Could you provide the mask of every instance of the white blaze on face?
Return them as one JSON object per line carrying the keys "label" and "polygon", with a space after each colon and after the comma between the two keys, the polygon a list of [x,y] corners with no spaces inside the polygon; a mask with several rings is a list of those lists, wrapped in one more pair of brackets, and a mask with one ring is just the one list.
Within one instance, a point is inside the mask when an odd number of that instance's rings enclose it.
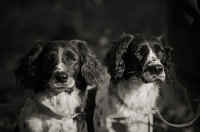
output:
{"label": "white blaze on face", "polygon": [[144,65],[144,68],[148,67],[146,66],[154,65],[159,64],[157,65],[162,65],[160,61],[157,57],[155,53],[153,52],[151,48],[149,48],[149,53],[147,57],[146,61]]}
{"label": "white blaze on face", "polygon": [[[159,65],[163,67],[163,70],[164,68],[162,64],[150,47],[149,48],[149,53],[147,57],[146,61],[144,65],[143,71],[150,66]],[[146,81],[152,81],[159,78],[162,82],[163,81],[165,80],[165,73],[164,71],[159,75],[155,75],[155,74],[153,75],[149,72],[151,71],[147,71],[143,73],[143,76]]]}
{"label": "white blaze on face", "polygon": [[66,68],[66,66],[63,62],[62,60],[64,51],[62,48],[59,48],[58,55],[58,64],[55,68],[55,69],[54,73],[58,73],[59,74],[66,73],[68,76],[67,82],[61,83],[57,83],[55,82],[55,78],[53,74],[52,77],[51,77],[49,82],[49,86],[53,89],[61,90],[61,91],[67,88],[71,88],[75,85],[75,81],[73,77],[70,76],[67,72],[68,72]]}
{"label": "white blaze on face", "polygon": [[65,64],[61,62],[56,66],[55,71],[56,72],[64,72],[64,69],[65,65],[64,67]]}
{"label": "white blaze on face", "polygon": [[150,61],[156,58],[157,58],[155,54],[155,52],[154,54],[152,50],[151,47],[148,55],[147,60],[148,61],[149,60]]}
{"label": "white blaze on face", "polygon": [[59,48],[58,53],[58,58],[59,56],[58,61],[58,65],[56,67],[55,72],[63,72],[64,70],[64,66],[65,68],[63,61],[62,63],[63,49],[61,48]]}

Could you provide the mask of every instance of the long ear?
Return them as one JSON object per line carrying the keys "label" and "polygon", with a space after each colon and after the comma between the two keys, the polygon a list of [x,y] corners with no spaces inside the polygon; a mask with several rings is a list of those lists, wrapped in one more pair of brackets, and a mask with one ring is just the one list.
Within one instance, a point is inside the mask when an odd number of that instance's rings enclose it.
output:
{"label": "long ear", "polygon": [[39,73],[39,62],[38,58],[43,49],[44,43],[43,41],[39,41],[41,42],[37,42],[37,43],[31,50],[31,51],[18,61],[18,66],[15,71],[15,75],[17,79],[17,83],[22,85],[26,88],[30,88],[33,89],[35,85],[37,85],[39,78],[40,78]]}
{"label": "long ear", "polygon": [[134,36],[129,34],[123,34],[118,40],[113,42],[113,46],[110,50],[106,55],[105,60],[104,60],[109,72],[111,76],[111,83],[116,84],[120,81],[121,77],[122,77],[125,70],[125,63],[123,57],[124,55],[127,51],[127,49],[130,43],[134,38]]}
{"label": "long ear", "polygon": [[173,79],[170,72],[171,68],[171,67],[173,64],[174,52],[173,48],[169,45],[169,43],[165,38],[161,38],[160,40],[162,43],[164,47],[164,55],[162,59],[162,63],[164,66],[165,71],[166,75],[166,82],[168,83],[172,83],[173,81]]}
{"label": "long ear", "polygon": [[87,46],[88,45],[87,42],[79,40],[73,40],[70,42],[77,44],[77,45],[79,49],[81,60],[81,74],[82,76],[85,80],[87,84],[92,85],[96,85],[100,82],[102,81],[103,73],[102,66],[100,62]]}

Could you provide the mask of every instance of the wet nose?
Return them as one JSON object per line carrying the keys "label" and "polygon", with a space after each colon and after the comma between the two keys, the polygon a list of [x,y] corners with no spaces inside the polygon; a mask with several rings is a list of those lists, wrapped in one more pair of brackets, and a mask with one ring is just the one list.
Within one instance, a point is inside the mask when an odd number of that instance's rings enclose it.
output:
{"label": "wet nose", "polygon": [[158,75],[162,73],[163,71],[163,67],[160,65],[157,65],[150,67],[149,70],[151,74],[155,74]]}
{"label": "wet nose", "polygon": [[68,78],[68,75],[66,74],[60,73],[56,75],[55,78],[56,83],[63,83],[67,82]]}

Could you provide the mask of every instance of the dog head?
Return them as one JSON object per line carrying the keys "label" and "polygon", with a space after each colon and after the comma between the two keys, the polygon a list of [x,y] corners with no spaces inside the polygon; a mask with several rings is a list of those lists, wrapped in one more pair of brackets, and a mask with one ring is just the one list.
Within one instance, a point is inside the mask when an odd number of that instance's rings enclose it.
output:
{"label": "dog head", "polygon": [[166,80],[170,80],[170,67],[173,55],[173,49],[166,44],[162,43],[163,42],[159,39],[155,37],[142,34],[138,34],[132,35],[128,34],[124,34],[116,41],[112,43],[113,46],[107,54],[105,58],[105,63],[111,76],[111,83],[116,85],[119,81],[123,80],[132,79],[137,79],[137,81],[144,83],[160,82],[164,82]]}
{"label": "dog head", "polygon": [[74,40],[69,41],[42,41],[38,42],[35,46],[26,56],[19,60],[18,64],[19,64],[15,72],[17,78],[17,82],[21,84],[27,88],[33,89],[35,93],[39,92],[46,88],[49,88],[53,90],[60,91],[71,91],[75,85],[79,88],[85,90],[87,85],[95,85],[99,83],[102,79],[102,71],[100,62],[96,59],[95,55],[91,52],[87,45],[86,41]]}

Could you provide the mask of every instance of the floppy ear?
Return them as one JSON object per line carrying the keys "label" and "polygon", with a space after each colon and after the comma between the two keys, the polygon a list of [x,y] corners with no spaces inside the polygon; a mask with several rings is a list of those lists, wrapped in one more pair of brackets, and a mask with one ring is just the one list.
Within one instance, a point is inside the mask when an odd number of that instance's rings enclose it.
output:
{"label": "floppy ear", "polygon": [[43,49],[44,43],[43,41],[39,41],[41,42],[37,42],[37,43],[31,50],[31,51],[18,61],[18,66],[15,71],[15,75],[17,79],[17,83],[22,85],[26,88],[30,88],[33,89],[37,84],[40,77],[39,73],[40,73],[39,59],[38,58]]}
{"label": "floppy ear", "polygon": [[102,66],[100,62],[87,46],[88,45],[87,42],[79,40],[73,40],[70,42],[75,43],[76,43],[79,49],[81,61],[81,74],[84,79],[85,80],[87,84],[92,85],[96,85],[100,82],[102,81],[103,73]]}
{"label": "floppy ear", "polygon": [[162,59],[162,63],[164,66],[165,71],[166,75],[166,81],[167,83],[171,83],[173,82],[173,78],[171,76],[171,72],[170,74],[171,67],[173,64],[174,53],[173,49],[169,44],[165,38],[162,38],[160,39],[164,47],[164,54]]}
{"label": "floppy ear", "polygon": [[123,59],[124,54],[127,52],[127,49],[130,43],[134,38],[134,35],[124,34],[118,40],[113,42],[112,44],[113,46],[110,50],[106,55],[105,60],[104,60],[106,65],[108,69],[108,71],[111,76],[111,83],[116,84],[120,81],[121,77],[122,77],[125,70],[125,63]]}

